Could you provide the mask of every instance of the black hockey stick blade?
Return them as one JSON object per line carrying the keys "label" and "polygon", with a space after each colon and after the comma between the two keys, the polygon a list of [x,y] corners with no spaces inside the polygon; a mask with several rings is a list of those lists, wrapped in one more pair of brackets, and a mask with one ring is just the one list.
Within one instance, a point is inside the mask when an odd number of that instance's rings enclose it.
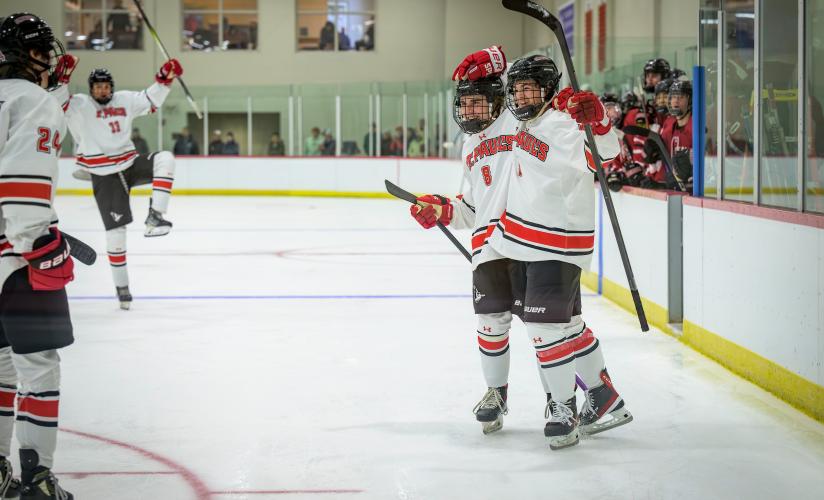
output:
{"label": "black hockey stick blade", "polygon": [[[165,46],[147,16],[140,0],[133,0],[133,2],[137,8],[148,30],[168,62],[171,58]],[[181,77],[177,76],[176,78],[180,84],[189,103],[196,115],[198,119],[202,119],[202,114],[192,95],[187,86]]]}
{"label": "black hockey stick blade", "polygon": [[73,258],[86,265],[89,266],[93,265],[96,261],[97,255],[96,251],[90,246],[74,237],[66,233],[61,231],[61,234],[68,244],[70,249],[70,253]]}
{"label": "black hockey stick blade", "polygon": [[652,131],[648,128],[635,125],[625,125],[621,130],[626,133],[632,135],[636,135],[644,137],[649,137]]}
{"label": "black hockey stick blade", "polygon": [[[417,204],[417,197],[413,194],[396,185],[390,181],[385,179],[385,186],[388,193],[398,198],[413,204]],[[442,223],[438,221],[437,226],[450,241],[461,253],[470,263],[472,259],[471,255],[466,249]]]}
{"label": "black hockey stick blade", "polygon": [[[626,247],[606,180],[600,155],[590,126],[586,124],[584,128],[587,143],[590,148],[595,165],[596,173],[619,251],[640,324],[642,332],[647,332],[649,328],[627,252]],[[580,89],[563,28],[559,20],[541,5],[529,0],[502,0],[502,4],[506,9],[522,13],[537,20],[553,31],[562,53],[571,87],[577,93]]]}

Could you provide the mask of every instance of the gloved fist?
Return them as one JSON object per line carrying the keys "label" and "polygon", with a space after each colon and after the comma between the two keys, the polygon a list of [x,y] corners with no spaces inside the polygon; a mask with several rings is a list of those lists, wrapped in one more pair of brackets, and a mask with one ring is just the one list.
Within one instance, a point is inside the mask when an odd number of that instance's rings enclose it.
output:
{"label": "gloved fist", "polygon": [[626,166],[625,173],[626,185],[635,187],[639,187],[642,181],[645,177],[643,172],[644,170],[642,165],[638,163],[634,162]]}
{"label": "gloved fist", "polygon": [[165,62],[161,67],[155,77],[157,82],[164,85],[171,85],[174,78],[183,74],[183,70],[178,60],[173,58]]}
{"label": "gloved fist", "polygon": [[566,108],[570,115],[581,125],[589,125],[594,126],[601,125],[605,115],[605,110],[597,95],[590,91],[580,91],[575,93],[570,97]]}
{"label": "gloved fist", "polygon": [[567,111],[567,105],[569,100],[574,94],[574,90],[570,87],[566,87],[557,93],[555,97],[552,100],[552,105],[556,110],[561,111]]}
{"label": "gloved fist", "polygon": [[417,204],[410,206],[410,213],[420,225],[426,229],[432,228],[440,221],[444,226],[448,225],[452,218],[453,214],[453,207],[449,199],[440,195],[426,195],[417,198]]}
{"label": "gloved fist", "polygon": [[611,172],[607,177],[606,181],[609,189],[614,192],[617,192],[621,190],[623,185],[626,183],[626,177],[624,172],[616,170]]}
{"label": "gloved fist", "polygon": [[686,184],[686,183],[691,181],[693,172],[690,156],[690,150],[684,149],[677,151],[673,158],[673,173],[676,179],[682,183]]}
{"label": "gloved fist", "polygon": [[73,273],[74,263],[70,255],[70,250],[68,244],[56,228],[52,228],[47,235],[41,236],[34,242],[32,252],[23,252],[22,257],[29,262],[29,281],[34,291],[53,291],[63,289],[68,283],[74,279]]}
{"label": "gloved fist", "polygon": [[644,144],[644,151],[647,162],[652,163],[662,160],[661,156],[660,151],[656,144],[651,139],[647,139]]}
{"label": "gloved fist", "polygon": [[489,76],[500,75],[506,70],[506,59],[501,46],[492,46],[490,47],[473,53],[467,56],[463,60],[454,71],[452,79],[456,81],[467,79],[470,80],[475,80]]}
{"label": "gloved fist", "polygon": [[59,57],[55,69],[55,74],[57,77],[58,84],[68,84],[72,73],[77,66],[79,58],[70,54],[65,54]]}

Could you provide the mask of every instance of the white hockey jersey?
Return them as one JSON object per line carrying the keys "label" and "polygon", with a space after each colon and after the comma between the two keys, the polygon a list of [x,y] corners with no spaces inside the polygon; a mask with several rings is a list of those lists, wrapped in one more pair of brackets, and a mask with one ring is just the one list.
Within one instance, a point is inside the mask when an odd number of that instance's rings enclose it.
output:
{"label": "white hockey jersey", "polygon": [[[513,169],[507,197],[506,210],[489,239],[489,245],[499,254],[512,259],[524,261],[558,260],[574,264],[584,269],[589,269],[595,243],[595,206],[594,165],[584,132],[569,114],[549,108],[545,113],[533,120],[521,123],[517,134]],[[594,135],[604,169],[609,169],[609,164],[620,152],[620,143],[606,116],[600,127],[602,135]]]}
{"label": "white hockey jersey", "polygon": [[107,175],[119,172],[131,166],[138,153],[131,139],[132,121],[137,117],[154,112],[164,102],[170,91],[170,87],[155,82],[147,89],[139,92],[122,90],[114,93],[109,103],[102,105],[96,102],[91,96],[83,94],[70,95],[67,86],[61,86],[52,92],[65,111],[69,129],[77,145],[76,158],[77,166],[92,174],[99,175]]}
{"label": "white hockey jersey", "polygon": [[30,82],[20,79],[1,79],[0,84],[0,288],[12,272],[27,265],[21,254],[32,250],[32,245],[37,238],[46,234],[49,227],[57,223],[53,205],[54,192],[58,178],[58,159],[61,142],[65,135],[66,123],[59,105],[44,89]]}
{"label": "white hockey jersey", "polygon": [[472,228],[471,250],[473,269],[485,262],[504,258],[487,245],[487,240],[496,228],[501,215],[505,211],[512,168],[512,159],[518,122],[505,107],[500,116],[486,129],[480,133],[469,135],[462,148],[462,156],[464,163],[465,190],[453,203],[453,218],[449,226],[457,229]]}

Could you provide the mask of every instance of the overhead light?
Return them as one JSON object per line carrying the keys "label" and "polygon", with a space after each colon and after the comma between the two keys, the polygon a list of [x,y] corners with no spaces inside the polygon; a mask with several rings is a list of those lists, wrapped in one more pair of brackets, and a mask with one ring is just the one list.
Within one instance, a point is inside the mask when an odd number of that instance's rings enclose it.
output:
{"label": "overhead light", "polygon": [[736,12],[735,17],[740,18],[754,19],[755,18],[755,14],[753,13],[737,13]]}

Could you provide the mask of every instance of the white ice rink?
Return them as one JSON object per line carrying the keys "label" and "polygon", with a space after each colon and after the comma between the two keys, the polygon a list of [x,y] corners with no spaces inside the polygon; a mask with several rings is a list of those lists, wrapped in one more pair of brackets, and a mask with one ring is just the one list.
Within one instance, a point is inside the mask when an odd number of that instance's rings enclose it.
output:
{"label": "white ice rink", "polygon": [[80,499],[261,499],[265,498],[454,499],[824,499],[824,426],[660,332],[640,335],[635,317],[589,292],[584,299],[584,318],[601,339],[612,377],[636,418],[633,423],[589,439],[570,449],[552,453],[543,439],[544,402],[531,347],[519,321],[513,329],[509,413],[501,432],[484,437],[471,409],[484,392],[470,294],[471,268],[437,230],[423,231],[410,219],[405,203],[386,200],[174,197],[169,215],[176,227],[168,237],[148,239],[141,236],[148,198],[133,199],[136,224],[130,225],[128,261],[135,300],[131,312],[120,311],[115,300],[99,215],[90,197],[60,197],[57,202],[62,228],[96,247],[101,257],[92,269],[77,265],[76,281],[69,286],[76,343],[63,351],[63,381],[56,471],[62,484]]}

